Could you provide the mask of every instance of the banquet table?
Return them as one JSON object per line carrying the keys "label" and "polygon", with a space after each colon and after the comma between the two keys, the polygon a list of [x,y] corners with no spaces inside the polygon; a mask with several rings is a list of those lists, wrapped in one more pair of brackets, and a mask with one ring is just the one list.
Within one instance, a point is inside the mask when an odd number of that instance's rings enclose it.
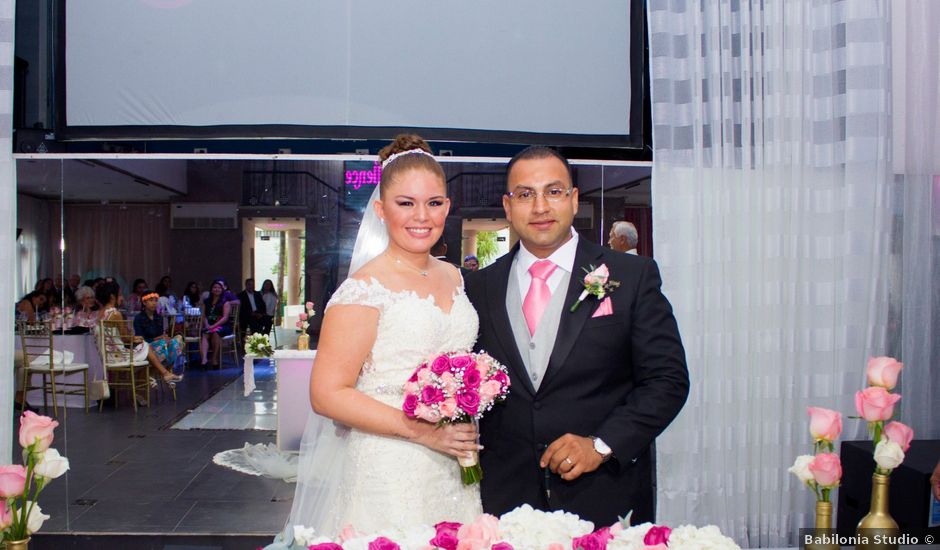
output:
{"label": "banquet table", "polygon": [[[85,363],[89,365],[88,378],[89,384],[94,380],[104,379],[104,370],[94,335],[89,333],[76,335],[62,334],[53,335],[53,350],[58,351],[69,351],[74,354],[73,363]],[[65,403],[66,407],[84,408],[84,398],[80,395],[67,395]],[[34,406],[41,405],[43,397],[42,391],[37,389],[27,393],[27,401]],[[83,374],[79,372],[64,376],[56,375],[57,382],[61,380],[72,383],[83,383]],[[20,351],[22,347],[22,341],[20,335],[15,335],[15,349]],[[32,384],[41,384],[41,375],[33,373],[32,378]],[[97,405],[97,401],[90,401],[89,406]],[[51,396],[47,398],[51,408]],[[58,396],[60,405],[63,396]]]}

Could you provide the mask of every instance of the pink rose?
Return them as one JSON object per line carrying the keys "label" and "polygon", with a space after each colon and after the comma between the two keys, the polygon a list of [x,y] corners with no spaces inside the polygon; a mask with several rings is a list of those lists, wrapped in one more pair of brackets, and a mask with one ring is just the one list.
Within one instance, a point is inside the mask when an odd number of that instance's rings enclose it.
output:
{"label": "pink rose", "polygon": [[873,357],[869,359],[867,367],[867,375],[868,383],[872,386],[879,386],[890,390],[896,386],[899,375],[904,365],[893,358],[887,357]]}
{"label": "pink rose", "polygon": [[311,301],[307,301],[305,304],[305,308],[308,310],[314,309],[314,303]]}
{"label": "pink rose", "polygon": [[355,530],[351,524],[346,524],[342,529],[338,537],[341,544],[349,540],[362,536],[357,532]]}
{"label": "pink rose", "polygon": [[295,326],[300,329],[303,329],[303,325],[302,321],[298,320],[299,321],[295,322]]}
{"label": "pink rose", "polygon": [[808,407],[807,411],[810,417],[810,432],[815,441],[822,440],[831,442],[838,438],[842,430],[842,417],[840,413],[832,410],[816,407]]}
{"label": "pink rose", "polygon": [[481,361],[475,365],[477,370],[480,374],[484,378],[488,375],[490,368],[489,364]]}
{"label": "pink rose", "polygon": [[577,538],[572,541],[572,550],[605,550],[607,546],[608,541],[613,538],[608,527],[605,527],[597,531]]}
{"label": "pink rose", "polygon": [[410,377],[409,376],[408,382],[417,382],[418,380],[418,371],[422,368],[426,368],[426,365],[422,365],[422,366],[415,370]]}
{"label": "pink rose", "polygon": [[606,264],[602,264],[602,265],[589,273],[584,278],[584,283],[587,285],[605,285],[609,276],[609,272]]}
{"label": "pink rose", "polygon": [[444,393],[448,395],[454,395],[458,389],[459,385],[454,375],[450,372],[446,372],[440,375]]}
{"label": "pink rose", "polygon": [[[481,514],[472,524],[465,524],[460,527],[457,533],[459,541],[458,550],[478,550],[482,548],[488,548],[501,537],[498,526],[499,520],[495,516],[488,514]],[[465,548],[461,548],[466,540],[468,543]]]}
{"label": "pink rose", "polygon": [[428,385],[424,387],[421,392],[421,402],[428,405],[431,405],[442,402],[445,398],[443,393],[440,388]]}
{"label": "pink rose", "polygon": [[666,526],[652,526],[644,537],[644,544],[648,546],[653,546],[661,544],[667,546],[672,529]]}
{"label": "pink rose", "polygon": [[481,381],[481,377],[479,373],[476,369],[469,369],[465,371],[463,378],[464,387],[469,388],[479,388]]}
{"label": "pink rose", "polygon": [[434,374],[439,375],[446,371],[450,368],[450,361],[447,356],[441,355],[434,359],[431,365],[431,370]]}
{"label": "pink rose", "polygon": [[479,391],[481,401],[488,403],[493,401],[501,393],[502,387],[498,381],[491,380],[482,384]]}
{"label": "pink rose", "polygon": [[425,386],[433,382],[433,374],[430,369],[426,367],[421,367],[417,372],[417,380],[420,386]]}
{"label": "pink rose", "polygon": [[440,408],[440,412],[443,418],[454,418],[457,411],[457,404],[455,398],[447,398],[441,403]]}
{"label": "pink rose", "polygon": [[456,400],[459,408],[471,416],[475,416],[479,412],[480,396],[476,391],[470,390],[466,390],[457,394]]}
{"label": "pink rose", "polygon": [[404,383],[403,390],[405,394],[413,394],[417,395],[420,391],[417,383],[412,381]]}
{"label": "pink rose", "polygon": [[435,537],[429,541],[429,545],[446,550],[456,550],[459,542],[458,534],[461,524],[456,522],[440,522],[434,526],[436,533]]}
{"label": "pink rose", "polygon": [[454,370],[467,369],[475,365],[475,362],[471,356],[467,355],[461,355],[450,358],[450,364]]}
{"label": "pink rose", "polygon": [[21,417],[20,421],[19,438],[19,442],[22,448],[26,449],[35,443],[34,452],[39,453],[45,451],[51,444],[53,440],[53,431],[58,426],[58,422],[48,417],[39,415],[27,410]]}
{"label": "pink rose", "polygon": [[506,373],[500,370],[491,377],[491,379],[497,381],[504,387],[509,387],[510,383],[509,378]]}
{"label": "pink rose", "polygon": [[834,453],[821,453],[816,455],[812,462],[809,463],[808,467],[814,478],[817,484],[823,487],[834,487],[838,485],[841,478],[842,472],[841,463],[838,455]]}
{"label": "pink rose", "polygon": [[0,498],[10,498],[22,495],[25,489],[27,469],[21,465],[5,465],[0,467]]}
{"label": "pink rose", "polygon": [[564,546],[560,543],[553,543],[549,544],[546,550],[566,550]]}
{"label": "pink rose", "polygon": [[856,393],[855,398],[856,408],[860,416],[870,422],[889,420],[893,415],[893,409],[895,404],[902,396],[889,393],[884,387],[870,387]]}
{"label": "pink rose", "polygon": [[883,435],[890,441],[897,443],[905,453],[907,452],[914,435],[912,429],[901,422],[893,421],[884,426]]}
{"label": "pink rose", "polygon": [[368,550],[400,550],[399,545],[387,538],[383,537],[378,537],[369,543]]}
{"label": "pink rose", "polygon": [[416,416],[415,411],[419,403],[418,397],[414,394],[410,393],[406,395],[403,403],[402,408],[408,417],[414,418]]}
{"label": "pink rose", "polygon": [[343,550],[342,546],[338,544],[330,542],[314,544],[308,547],[308,550]]}
{"label": "pink rose", "polygon": [[422,403],[419,403],[416,407],[415,413],[416,417],[421,419],[432,423],[436,423],[440,418],[440,412]]}
{"label": "pink rose", "polygon": [[301,321],[307,321],[308,319],[308,315],[305,313],[300,313],[298,316]]}
{"label": "pink rose", "polygon": [[513,546],[510,543],[506,542],[500,542],[493,545],[492,544],[491,550],[514,550]]}
{"label": "pink rose", "polygon": [[0,532],[1,532],[11,525],[13,521],[13,515],[11,510],[6,502],[0,502]]}

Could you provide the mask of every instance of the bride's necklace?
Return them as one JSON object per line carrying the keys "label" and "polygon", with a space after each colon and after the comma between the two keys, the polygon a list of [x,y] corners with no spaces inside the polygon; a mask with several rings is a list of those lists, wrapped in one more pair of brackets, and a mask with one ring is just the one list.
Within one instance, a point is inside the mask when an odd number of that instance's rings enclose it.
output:
{"label": "bride's necklace", "polygon": [[389,252],[385,253],[394,260],[398,264],[409,268],[417,272],[420,276],[424,277],[428,277],[430,271],[426,270],[422,270],[409,263],[403,261],[396,256]]}

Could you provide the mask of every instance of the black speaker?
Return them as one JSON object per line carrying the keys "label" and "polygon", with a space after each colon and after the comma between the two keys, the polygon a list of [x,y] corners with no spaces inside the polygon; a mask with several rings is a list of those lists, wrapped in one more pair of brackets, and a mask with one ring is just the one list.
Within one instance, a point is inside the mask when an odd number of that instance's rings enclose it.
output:
{"label": "black speaker", "polygon": [[[940,527],[928,528],[932,497],[929,479],[940,457],[940,440],[914,440],[901,465],[893,471],[890,477],[889,499],[890,513],[898,524],[901,533],[931,534],[940,538]],[[871,440],[842,442],[840,451],[843,473],[841,484],[838,489],[837,532],[843,536],[852,536],[860,519],[869,512],[872,481],[875,465],[873,458],[873,446]]]}
{"label": "black speaker", "polygon": [[14,130],[15,152],[27,154],[58,153],[65,152],[65,148],[63,144],[55,140],[55,135],[51,130],[41,129],[20,128]]}

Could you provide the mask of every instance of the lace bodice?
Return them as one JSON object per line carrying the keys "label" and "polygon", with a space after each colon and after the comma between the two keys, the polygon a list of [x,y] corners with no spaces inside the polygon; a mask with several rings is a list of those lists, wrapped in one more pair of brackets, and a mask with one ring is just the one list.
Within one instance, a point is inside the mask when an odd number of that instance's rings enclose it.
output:
{"label": "lace bodice", "polygon": [[327,305],[327,309],[336,305],[360,305],[374,308],[379,311],[377,334],[370,356],[363,368],[356,389],[396,407],[402,403],[402,386],[418,365],[432,355],[447,352],[469,351],[473,347],[478,331],[478,317],[461,286],[455,289],[453,304],[449,312],[443,310],[436,302],[433,295],[422,297],[410,290],[394,291],[387,289],[375,277],[368,280],[348,279],[341,284]]}

